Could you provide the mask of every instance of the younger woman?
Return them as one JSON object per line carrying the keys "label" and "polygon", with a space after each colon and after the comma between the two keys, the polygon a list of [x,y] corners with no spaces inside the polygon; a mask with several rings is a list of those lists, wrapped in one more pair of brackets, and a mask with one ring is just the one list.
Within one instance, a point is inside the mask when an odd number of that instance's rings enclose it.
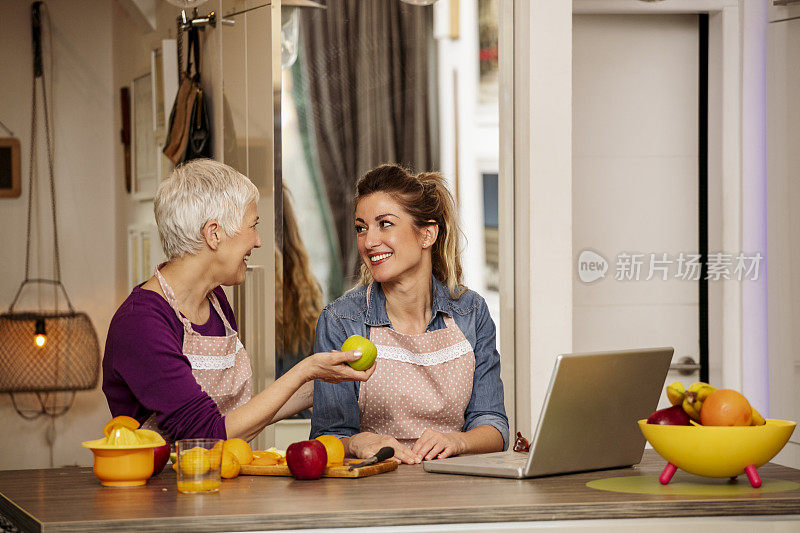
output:
{"label": "younger woman", "polygon": [[408,464],[460,454],[499,451],[508,446],[508,423],[503,403],[503,387],[500,377],[500,358],[495,345],[495,327],[483,297],[461,285],[462,274],[458,247],[459,233],[453,200],[441,175],[434,173],[411,174],[397,165],[382,165],[364,175],[357,184],[355,199],[355,228],[362,265],[361,285],[325,307],[316,328],[315,352],[329,352],[339,348],[349,336],[356,334],[369,338],[377,347],[379,360],[374,374],[366,384],[353,381],[336,384],[315,381],[311,438],[327,433],[342,437],[347,455],[367,458],[384,446],[393,446],[396,459]]}

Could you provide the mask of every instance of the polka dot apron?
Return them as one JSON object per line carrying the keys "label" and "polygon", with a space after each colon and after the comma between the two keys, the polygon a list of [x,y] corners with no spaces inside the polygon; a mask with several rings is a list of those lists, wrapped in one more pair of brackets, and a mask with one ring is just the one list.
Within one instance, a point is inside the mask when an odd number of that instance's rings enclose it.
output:
{"label": "polka dot apron", "polygon": [[[237,333],[230,325],[214,293],[210,291],[208,295],[213,311],[217,313],[224,323],[226,334],[222,336],[203,336],[193,330],[190,320],[183,316],[178,309],[175,293],[156,267],[154,274],[158,280],[167,301],[174,310],[184,327],[184,335],[182,351],[189,361],[193,375],[201,387],[215,402],[223,415],[244,404],[251,398],[251,378],[252,374],[249,356],[239,339]],[[155,412],[141,427],[158,431]]]}
{"label": "polka dot apron", "polygon": [[[459,432],[463,430],[466,409],[472,394],[475,365],[473,348],[450,316],[444,316],[445,328],[420,334],[402,334],[386,326],[370,328],[369,338],[376,346],[379,363],[370,379],[360,384],[358,404],[361,418],[361,431],[390,435],[410,448],[426,428],[442,432]],[[367,291],[367,305],[369,301],[370,287]]]}

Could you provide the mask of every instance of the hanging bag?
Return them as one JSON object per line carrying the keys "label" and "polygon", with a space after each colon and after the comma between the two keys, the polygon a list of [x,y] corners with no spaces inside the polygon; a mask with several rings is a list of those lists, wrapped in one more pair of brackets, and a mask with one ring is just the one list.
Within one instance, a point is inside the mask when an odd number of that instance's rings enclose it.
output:
{"label": "hanging bag", "polygon": [[193,104],[191,111],[185,151],[182,161],[188,161],[193,159],[212,156],[211,147],[211,135],[205,98],[201,83],[200,64],[200,48],[197,28],[193,30],[190,36],[194,41],[192,48],[194,53],[195,79]]}
{"label": "hanging bag", "polygon": [[[182,161],[185,150],[191,114],[196,96],[196,74],[192,76],[192,52],[195,42],[194,36],[198,29],[192,28],[189,32],[189,45],[187,51],[187,66],[184,74],[170,115],[167,138],[163,152],[175,165]],[[195,73],[198,68],[195,64]],[[194,54],[198,57],[199,53]]]}
{"label": "hanging bag", "polygon": [[[205,101],[201,84],[200,65],[200,50],[198,30],[190,27],[188,39],[189,43],[187,54],[187,67],[170,116],[168,139],[163,152],[175,164],[201,157],[211,157],[211,134]],[[194,63],[194,75],[191,71]]]}

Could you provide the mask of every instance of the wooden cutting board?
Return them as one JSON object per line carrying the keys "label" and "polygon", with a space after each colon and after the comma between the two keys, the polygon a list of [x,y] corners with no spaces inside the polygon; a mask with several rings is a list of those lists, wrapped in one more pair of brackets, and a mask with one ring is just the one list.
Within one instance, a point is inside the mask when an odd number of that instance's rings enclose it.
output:
{"label": "wooden cutting board", "polygon": [[[322,477],[355,478],[364,477],[391,471],[397,469],[398,463],[389,459],[375,464],[356,468],[351,471],[347,469],[351,463],[361,461],[361,459],[345,459],[342,466],[327,466]],[[284,476],[292,476],[286,463],[281,465],[258,466],[250,465],[241,465],[240,475],[261,475]]]}

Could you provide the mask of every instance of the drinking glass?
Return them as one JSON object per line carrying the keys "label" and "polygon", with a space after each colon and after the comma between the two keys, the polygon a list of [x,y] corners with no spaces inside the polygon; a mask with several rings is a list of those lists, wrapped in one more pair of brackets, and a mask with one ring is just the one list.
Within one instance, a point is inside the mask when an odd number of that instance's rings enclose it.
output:
{"label": "drinking glass", "polygon": [[176,442],[177,469],[177,488],[180,493],[205,493],[218,492],[221,482],[220,469],[223,441],[219,439],[184,439]]}

